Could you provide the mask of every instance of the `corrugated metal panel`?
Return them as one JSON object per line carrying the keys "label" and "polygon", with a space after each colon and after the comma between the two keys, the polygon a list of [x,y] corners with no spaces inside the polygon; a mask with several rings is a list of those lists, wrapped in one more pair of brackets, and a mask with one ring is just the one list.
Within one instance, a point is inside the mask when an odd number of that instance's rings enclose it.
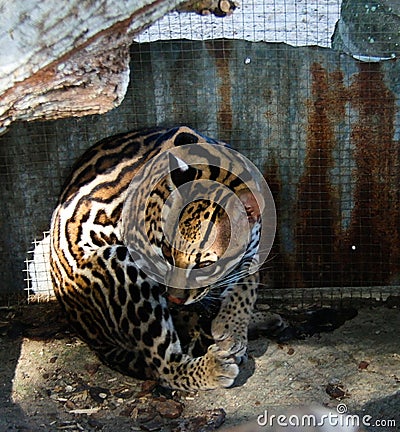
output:
{"label": "corrugated metal panel", "polygon": [[[206,42],[176,41],[133,45],[131,85],[123,105],[106,115],[51,123],[14,126],[0,147],[2,209],[2,269],[3,291],[20,289],[22,283],[14,278],[20,272],[25,251],[33,237],[46,229],[61,179],[79,153],[99,138],[124,130],[156,124],[188,124],[209,135],[226,140],[243,152],[264,172],[276,199],[279,226],[276,241],[263,281],[275,287],[363,286],[399,284],[400,275],[400,200],[399,191],[400,169],[400,65],[394,61],[381,64],[363,64],[325,48],[294,48],[287,45],[224,40]],[[44,155],[35,162],[23,156],[24,152]],[[9,258],[9,248],[11,244],[17,258]],[[52,182],[44,187],[43,178],[51,178]]]}

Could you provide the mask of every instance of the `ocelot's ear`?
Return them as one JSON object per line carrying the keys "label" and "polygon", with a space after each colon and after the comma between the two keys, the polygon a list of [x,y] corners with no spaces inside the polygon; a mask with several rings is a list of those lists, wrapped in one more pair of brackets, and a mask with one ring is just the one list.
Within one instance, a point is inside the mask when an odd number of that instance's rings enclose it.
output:
{"label": "ocelot's ear", "polygon": [[246,211],[247,217],[250,224],[253,224],[259,220],[261,213],[258,203],[255,197],[252,192],[248,189],[243,189],[237,193],[238,196],[244,207]]}
{"label": "ocelot's ear", "polygon": [[169,171],[171,180],[173,185],[177,188],[184,184],[188,182],[193,181],[199,176],[200,171],[192,166],[189,165],[181,159],[169,152]]}

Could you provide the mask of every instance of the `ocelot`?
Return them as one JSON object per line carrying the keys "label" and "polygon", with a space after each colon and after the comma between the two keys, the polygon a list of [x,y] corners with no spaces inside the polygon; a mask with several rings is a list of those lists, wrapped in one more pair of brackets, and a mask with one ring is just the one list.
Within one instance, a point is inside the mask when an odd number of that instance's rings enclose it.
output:
{"label": "ocelot", "polygon": [[[160,384],[171,388],[191,390],[232,386],[238,372],[238,359],[245,354],[247,347],[247,328],[256,298],[257,274],[249,272],[249,263],[257,257],[261,225],[260,210],[253,195],[242,180],[225,169],[201,164],[193,166],[175,157],[170,158],[170,172],[154,186],[151,179],[157,169],[141,172],[141,168],[154,158],[176,147],[188,144],[207,143],[216,148],[226,144],[207,137],[185,126],[168,129],[158,128],[121,134],[102,140],[87,151],[76,163],[60,197],[52,218],[51,229],[51,273],[55,292],[72,326],[106,364],[128,375],[159,380]],[[187,242],[178,248],[172,247],[163,234],[161,221],[171,216],[166,202],[180,195],[172,193],[185,184],[195,188],[197,179],[220,182],[237,196],[243,208],[235,210],[237,225],[244,219],[251,229],[251,237],[242,255],[229,256],[230,272],[217,282],[190,289],[189,279],[166,286],[148,275],[141,266],[140,254],[146,252],[140,246],[132,253],[124,239],[122,213],[132,179],[136,179],[140,171],[140,190],[134,192],[140,206],[146,207],[146,216],[143,222],[148,238],[144,238],[141,232],[129,233],[139,246],[149,241],[159,257],[189,274],[196,269],[212,268],[217,277],[223,263],[213,266],[226,251],[231,235],[225,209],[211,196],[191,202],[178,214],[178,226]],[[204,248],[203,238],[210,235],[214,238],[211,247]]]}

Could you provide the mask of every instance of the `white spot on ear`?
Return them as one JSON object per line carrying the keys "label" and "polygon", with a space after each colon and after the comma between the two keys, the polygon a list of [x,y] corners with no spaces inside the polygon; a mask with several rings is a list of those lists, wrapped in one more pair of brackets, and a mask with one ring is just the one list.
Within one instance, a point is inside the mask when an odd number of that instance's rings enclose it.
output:
{"label": "white spot on ear", "polygon": [[176,161],[178,166],[180,170],[184,172],[188,170],[189,168],[189,166],[181,159],[175,156]]}

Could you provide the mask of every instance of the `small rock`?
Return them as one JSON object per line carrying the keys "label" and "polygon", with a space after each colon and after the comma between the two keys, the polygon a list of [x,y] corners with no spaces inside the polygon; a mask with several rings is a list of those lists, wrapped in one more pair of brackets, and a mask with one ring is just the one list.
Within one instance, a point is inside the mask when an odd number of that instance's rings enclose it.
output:
{"label": "small rock", "polygon": [[133,417],[132,414],[134,410],[137,406],[137,401],[134,401],[131,403],[126,404],[120,412],[120,415],[126,417]]}
{"label": "small rock", "polygon": [[181,416],[183,409],[183,404],[179,402],[173,400],[162,398],[157,398],[157,400],[153,401],[152,405],[161,416],[167,418],[171,419],[175,419]]}
{"label": "small rock", "polygon": [[110,395],[110,390],[100,387],[90,387],[89,389],[89,393],[93,400],[98,403],[103,403],[106,398]]}
{"label": "small rock", "polygon": [[76,405],[71,400],[67,400],[64,405],[67,410],[71,410],[76,409]]}
{"label": "small rock", "polygon": [[367,369],[369,365],[369,362],[365,361],[361,361],[358,366],[358,369],[363,370]]}
{"label": "small rock", "polygon": [[326,387],[326,393],[331,397],[335,399],[342,399],[344,396],[345,398],[346,393],[342,386],[335,384],[329,383]]}
{"label": "small rock", "polygon": [[140,423],[148,423],[150,422],[158,416],[157,412],[151,407],[149,406],[136,406],[138,407],[134,408],[131,414],[131,418],[133,418],[139,422]]}
{"label": "small rock", "polygon": [[133,391],[129,389],[126,388],[115,392],[114,395],[116,398],[123,399],[130,399],[133,395]]}
{"label": "small rock", "polygon": [[151,394],[151,393],[157,386],[157,382],[155,381],[146,380],[148,381],[144,381],[141,386],[141,390],[138,394],[137,396],[138,398]]}
{"label": "small rock", "polygon": [[221,408],[217,409],[206,411],[200,415],[190,418],[181,419],[177,421],[173,424],[171,428],[172,432],[211,432],[217,429],[222,425],[225,420],[226,415],[225,411]]}
{"label": "small rock", "polygon": [[91,377],[92,376],[98,371],[98,370],[100,366],[100,363],[89,363],[85,365],[85,369]]}

